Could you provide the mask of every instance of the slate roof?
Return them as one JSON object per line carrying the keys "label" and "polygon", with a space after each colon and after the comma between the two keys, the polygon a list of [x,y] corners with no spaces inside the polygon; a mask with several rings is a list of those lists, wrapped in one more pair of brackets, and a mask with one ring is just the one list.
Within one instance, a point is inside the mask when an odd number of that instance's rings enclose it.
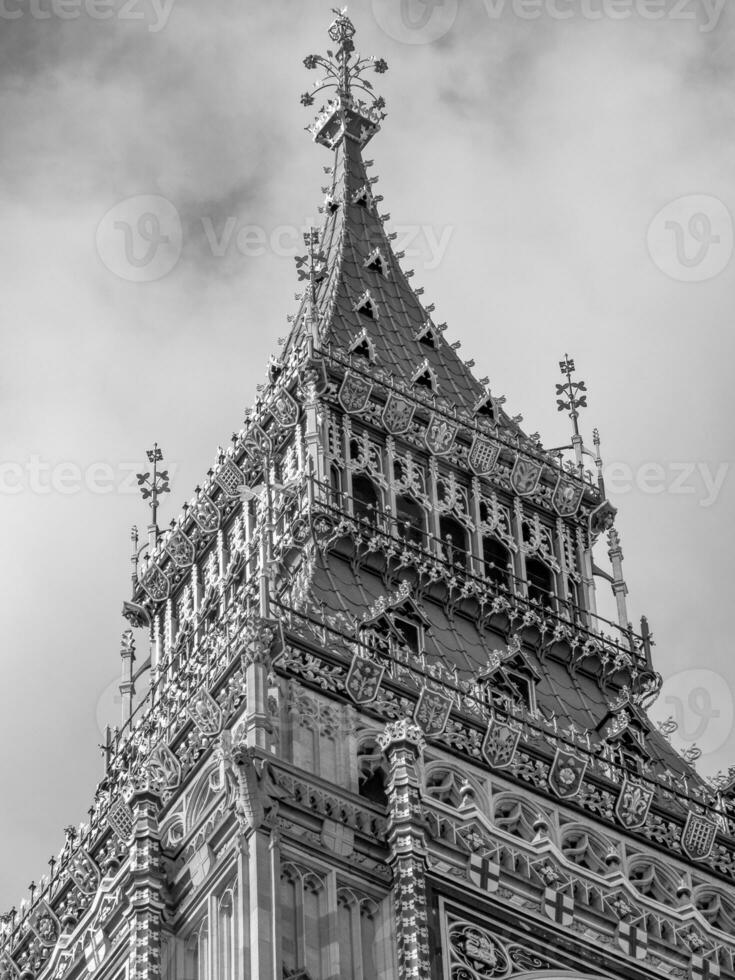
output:
{"label": "slate roof", "polygon": [[[528,658],[541,677],[536,688],[537,705],[547,720],[556,717],[560,731],[572,724],[580,731],[590,731],[592,748],[600,740],[595,730],[610,712],[610,705],[619,693],[613,687],[603,687],[598,678],[582,670],[570,671],[567,666],[551,656]],[[329,552],[317,558],[309,586],[310,604],[327,621],[353,622],[362,620],[379,600],[386,598],[386,589],[381,579],[364,567],[357,571],[337,554]],[[479,630],[474,622],[461,615],[448,616],[440,604],[427,601],[422,608],[432,624],[425,641],[427,664],[440,662],[450,671],[456,665],[458,681],[470,681],[486,669],[492,652],[503,646],[497,637]],[[668,771],[698,784],[702,780],[652,724],[645,746],[651,754],[655,772]]]}
{"label": "slate roof", "polygon": [[[436,396],[470,416],[487,391],[444,337],[407,278],[394,251],[374,197],[367,166],[357,139],[345,135],[335,150],[331,179],[325,199],[325,220],[320,235],[320,247],[325,257],[326,273],[317,287],[316,304],[320,347],[347,351],[364,328],[374,346],[376,365],[409,385],[424,360],[436,375]],[[286,344],[285,356],[307,330],[306,319],[308,300],[305,296],[296,318],[296,325]],[[373,319],[355,308],[367,292],[374,303],[375,315]],[[437,346],[433,349],[415,338],[430,323]],[[384,262],[382,272],[367,266],[377,249]],[[513,431],[520,431],[501,409],[498,413],[500,424]]]}

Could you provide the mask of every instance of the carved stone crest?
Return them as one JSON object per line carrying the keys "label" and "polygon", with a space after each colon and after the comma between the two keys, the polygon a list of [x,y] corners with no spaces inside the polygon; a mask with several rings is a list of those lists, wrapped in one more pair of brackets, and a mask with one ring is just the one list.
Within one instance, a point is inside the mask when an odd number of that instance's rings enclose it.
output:
{"label": "carved stone crest", "polygon": [[415,412],[415,406],[409,400],[392,392],[388,398],[382,414],[382,421],[387,430],[392,434],[397,435],[405,432],[408,428]]}
{"label": "carved stone crest", "polygon": [[500,877],[500,867],[497,861],[488,855],[480,856],[473,853],[470,857],[469,870],[469,876],[471,881],[475,886],[483,891],[492,893],[498,890]]}
{"label": "carved stone crest", "polygon": [[120,841],[126,843],[132,835],[133,829],[133,813],[131,808],[125,800],[119,799],[110,809],[107,816],[107,822]]}
{"label": "carved stone crest", "polygon": [[435,455],[444,455],[450,452],[454,443],[459,426],[459,424],[432,412],[425,434],[425,442],[429,450]]}
{"label": "carved stone crest", "polygon": [[187,706],[187,713],[200,733],[205,736],[210,737],[219,734],[222,727],[222,710],[210,693],[201,689]]}
{"label": "carved stone crest", "polygon": [[500,447],[481,435],[475,435],[473,442],[468,455],[468,463],[471,470],[478,476],[486,476],[493,470],[498,460],[500,453]]}
{"label": "carved stone crest", "polygon": [[705,816],[690,812],[687,818],[681,838],[681,847],[685,854],[693,861],[702,861],[709,857],[713,850],[718,826],[715,820]]}
{"label": "carved stone crest", "polygon": [[158,564],[154,563],[149,566],[140,579],[140,584],[152,600],[156,602],[165,600],[169,596],[170,586],[168,578]]}
{"label": "carved stone crest", "polygon": [[521,735],[521,731],[510,724],[493,716],[488,725],[481,749],[483,757],[492,768],[503,769],[509,767],[514,759]]}
{"label": "carved stone crest", "polygon": [[558,748],[550,770],[548,779],[550,787],[555,794],[561,798],[569,799],[577,795],[581,787],[588,763],[586,760],[582,760],[572,753],[560,748]]}
{"label": "carved stone crest", "polygon": [[48,947],[54,946],[60,937],[60,921],[46,901],[40,900],[33,909],[28,919],[28,925],[43,946]]}
{"label": "carved stone crest", "polygon": [[527,496],[533,494],[539,486],[544,464],[517,454],[510,477],[510,482],[513,489],[519,496]]}
{"label": "carved stone crest", "polygon": [[557,479],[556,485],[552,495],[552,504],[558,514],[562,517],[571,517],[577,514],[584,492],[584,487],[565,478],[560,474]]}
{"label": "carved stone crest", "polygon": [[272,402],[269,407],[271,413],[277,422],[282,426],[288,428],[292,427],[297,424],[299,416],[299,405],[295,398],[285,389],[277,392]]}
{"label": "carved stone crest", "polygon": [[377,664],[373,661],[359,654],[355,654],[352,661],[345,683],[346,689],[352,699],[358,704],[366,704],[371,702],[376,698],[386,667]]}
{"label": "carved stone crest", "polygon": [[645,824],[654,794],[654,789],[635,782],[626,777],[615,808],[615,814],[620,823],[629,830],[637,829]]}
{"label": "carved stone crest", "polygon": [[155,747],[148,759],[145,767],[148,777],[156,788],[163,790],[172,789],[179,784],[181,777],[181,765],[172,751],[164,742]]}
{"label": "carved stone crest", "polygon": [[242,485],[244,481],[244,477],[238,466],[230,459],[225,459],[216,472],[214,479],[218,486],[222,489],[226,496],[234,498],[239,496],[239,489]]}
{"label": "carved stone crest", "polygon": [[618,945],[625,954],[635,959],[642,960],[646,958],[648,950],[648,935],[642,924],[629,921],[624,920],[619,922],[616,932],[616,941]]}
{"label": "carved stone crest", "polygon": [[367,379],[351,371],[347,371],[339,391],[339,402],[347,413],[354,413],[363,411],[368,403],[373,386]]}
{"label": "carved stone crest", "polygon": [[220,513],[216,505],[210,496],[203,492],[199,494],[194,505],[190,508],[189,513],[201,531],[206,534],[214,533],[218,529],[220,521]]}
{"label": "carved stone crest", "polygon": [[67,869],[70,877],[84,895],[90,896],[95,894],[101,879],[100,872],[92,858],[84,848],[79,845],[72,855],[68,864]]}
{"label": "carved stone crest", "polygon": [[176,566],[180,568],[185,568],[189,567],[193,564],[195,557],[195,549],[193,543],[181,528],[176,528],[167,540],[165,550],[169,555]]}
{"label": "carved stone crest", "polygon": [[418,700],[414,714],[414,719],[421,728],[426,737],[432,737],[441,734],[446,726],[451,709],[451,700],[443,694],[424,688]]}

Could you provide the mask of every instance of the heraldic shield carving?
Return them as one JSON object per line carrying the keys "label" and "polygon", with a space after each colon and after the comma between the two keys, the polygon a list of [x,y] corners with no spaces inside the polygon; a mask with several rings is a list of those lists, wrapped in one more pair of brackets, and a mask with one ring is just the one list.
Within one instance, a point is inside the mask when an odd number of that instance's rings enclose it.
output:
{"label": "heraldic shield carving", "polygon": [[160,567],[156,564],[152,564],[145,572],[139,581],[141,585],[153,601],[157,602],[165,600],[169,594],[170,584],[167,577]]}
{"label": "heraldic shield carving", "polygon": [[291,428],[297,424],[299,416],[299,405],[295,398],[287,391],[283,390],[278,392],[270,406],[270,412],[278,423],[285,428]]}
{"label": "heraldic shield carving", "polygon": [[500,447],[482,436],[476,435],[474,439],[468,455],[468,464],[475,475],[480,476],[485,476],[492,472],[498,460],[500,453]]}
{"label": "heraldic shield carving", "polygon": [[185,568],[189,567],[193,564],[195,556],[195,549],[193,543],[181,528],[177,528],[171,535],[165,545],[165,550],[177,567],[181,568]]}
{"label": "heraldic shield carving", "polygon": [[372,702],[376,697],[386,668],[361,655],[355,653],[346,680],[346,689],[352,699],[358,704],[366,704]]}
{"label": "heraldic shield carving", "polygon": [[373,386],[368,380],[348,370],[345,376],[339,391],[338,400],[347,413],[354,413],[363,411],[368,403]]}
{"label": "heraldic shield carving", "polygon": [[718,826],[716,821],[708,817],[690,812],[682,833],[681,846],[685,854],[693,861],[701,861],[707,859],[712,852],[715,842]]}
{"label": "heraldic shield carving", "polygon": [[544,464],[517,454],[510,477],[510,482],[513,489],[519,496],[526,496],[534,493],[538,487],[543,469]]}
{"label": "heraldic shield carving", "polygon": [[214,478],[227,497],[237,497],[239,494],[239,489],[244,482],[244,478],[243,474],[237,465],[230,459],[226,459],[219,468]]}
{"label": "heraldic shield carving", "polygon": [[220,513],[214,501],[205,493],[201,493],[198,497],[195,504],[190,508],[189,513],[201,531],[206,534],[214,533],[218,529],[220,520]]}
{"label": "heraldic shield carving", "polygon": [[435,455],[445,455],[451,450],[458,430],[459,424],[436,414],[432,413],[425,435],[425,442],[429,450]]}
{"label": "heraldic shield carving", "polygon": [[562,749],[558,749],[551,767],[548,779],[550,787],[555,794],[561,798],[571,798],[577,795],[581,787],[588,764],[586,760],[582,760],[572,753]]}
{"label": "heraldic shield carving", "polygon": [[615,809],[615,814],[620,823],[629,830],[640,828],[646,821],[654,794],[654,789],[629,780],[626,776]]}
{"label": "heraldic shield carving", "polygon": [[571,517],[575,516],[579,508],[584,492],[584,488],[559,475],[555,488],[552,495],[552,504],[560,517]]}
{"label": "heraldic shield carving", "polygon": [[54,946],[60,937],[60,921],[45,900],[39,900],[28,919],[28,925],[43,946],[48,947]]}
{"label": "heraldic shield carving", "polygon": [[508,723],[494,717],[490,720],[481,749],[483,757],[492,768],[503,769],[509,767],[514,759],[521,735],[521,731]]}
{"label": "heraldic shield carving", "polygon": [[418,700],[413,718],[421,728],[425,736],[430,737],[440,735],[446,726],[451,709],[451,699],[437,692],[424,688]]}
{"label": "heraldic shield carving", "polygon": [[208,738],[219,734],[222,727],[222,710],[216,701],[209,692],[203,690],[198,693],[193,701],[187,705],[187,713],[201,734]]}
{"label": "heraldic shield carving", "polygon": [[395,435],[403,433],[407,430],[413,418],[415,407],[409,400],[395,394],[391,394],[388,398],[382,414],[382,421],[386,428],[390,433]]}

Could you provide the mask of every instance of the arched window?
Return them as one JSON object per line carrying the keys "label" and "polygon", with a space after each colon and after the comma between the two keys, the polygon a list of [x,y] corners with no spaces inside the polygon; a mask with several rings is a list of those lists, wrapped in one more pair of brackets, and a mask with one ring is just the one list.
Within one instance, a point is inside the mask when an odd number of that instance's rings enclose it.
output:
{"label": "arched window", "polygon": [[355,474],[352,480],[353,512],[356,519],[367,521],[372,524],[377,524],[377,513],[379,509],[379,496],[377,488],[370,478],[363,474]]}
{"label": "arched window", "polygon": [[387,777],[385,766],[385,760],[381,750],[375,739],[369,739],[360,746],[357,751],[358,789],[361,796],[381,806],[386,806],[388,802],[386,789]]}
{"label": "arched window", "polygon": [[342,498],[342,475],[338,466],[333,463],[330,467],[330,479],[331,501],[332,505],[337,508],[341,508]]}
{"label": "arched window", "polygon": [[329,942],[327,923],[328,912],[326,886],[321,876],[307,869],[289,863],[283,865],[281,871],[281,925],[282,967],[284,976],[299,975],[299,971],[305,970],[308,975],[315,978],[325,975],[328,964]]}
{"label": "arched window", "polygon": [[424,548],[426,532],[426,515],[424,510],[418,502],[408,495],[398,495],[396,499],[396,520],[399,534],[406,541]]}
{"label": "arched window", "polygon": [[236,956],[234,904],[232,892],[227,891],[221,899],[219,905],[217,945],[217,972],[218,980],[233,980],[236,976]]}
{"label": "arched window", "polygon": [[376,980],[387,975],[388,956],[385,942],[378,939],[379,927],[380,909],[377,903],[366,896],[362,896],[347,888],[340,888],[337,893],[340,970],[339,976],[348,980]]}
{"label": "arched window", "polygon": [[185,953],[184,980],[209,980],[208,960],[209,956],[209,945],[208,924],[206,918],[189,938],[185,945]]}
{"label": "arched window", "polygon": [[511,589],[511,572],[512,564],[510,551],[499,539],[493,536],[485,536],[483,540],[483,556],[485,576],[493,583],[507,589]]}
{"label": "arched window", "polygon": [[453,517],[445,515],[440,518],[440,535],[443,554],[446,560],[452,564],[459,565],[465,565],[467,560],[467,533],[464,527]]}
{"label": "arched window", "polygon": [[537,558],[531,557],[526,559],[526,574],[528,586],[528,596],[530,600],[537,602],[546,608],[553,608],[553,574],[546,564]]}

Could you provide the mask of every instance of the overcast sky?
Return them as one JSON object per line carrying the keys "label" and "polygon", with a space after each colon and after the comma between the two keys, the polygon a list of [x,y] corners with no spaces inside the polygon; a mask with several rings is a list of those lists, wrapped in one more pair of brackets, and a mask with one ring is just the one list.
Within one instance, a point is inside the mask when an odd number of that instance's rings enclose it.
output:
{"label": "overcast sky", "polygon": [[[130,481],[155,439],[163,446],[173,483],[160,517],[168,522],[240,423],[294,307],[296,245],[303,225],[316,219],[330,154],[302,130],[311,117],[298,98],[313,80],[301,58],[325,48],[330,5],[301,0],[257,3],[127,0],[1,0],[0,5],[0,113],[2,213],[0,523],[3,545],[0,794],[0,910],[17,903],[63,842],[62,827],[83,818],[103,769],[97,747],[105,721],[118,721],[120,606],[129,595],[129,531],[149,518]],[[569,421],[555,411],[558,360],[568,350],[591,391],[582,431],[599,426],[624,550],[632,619],[648,614],[656,641],[656,665],[668,680],[655,717],[678,716],[685,736],[705,750],[699,767],[708,774],[735,761],[730,610],[735,587],[732,357],[734,120],[732,11],[706,0],[539,0],[535,2],[378,0],[351,5],[361,52],[385,56],[391,71],[376,82],[388,101],[389,118],[369,149],[391,219],[436,315],[515,413],[551,447],[567,440]]]}

